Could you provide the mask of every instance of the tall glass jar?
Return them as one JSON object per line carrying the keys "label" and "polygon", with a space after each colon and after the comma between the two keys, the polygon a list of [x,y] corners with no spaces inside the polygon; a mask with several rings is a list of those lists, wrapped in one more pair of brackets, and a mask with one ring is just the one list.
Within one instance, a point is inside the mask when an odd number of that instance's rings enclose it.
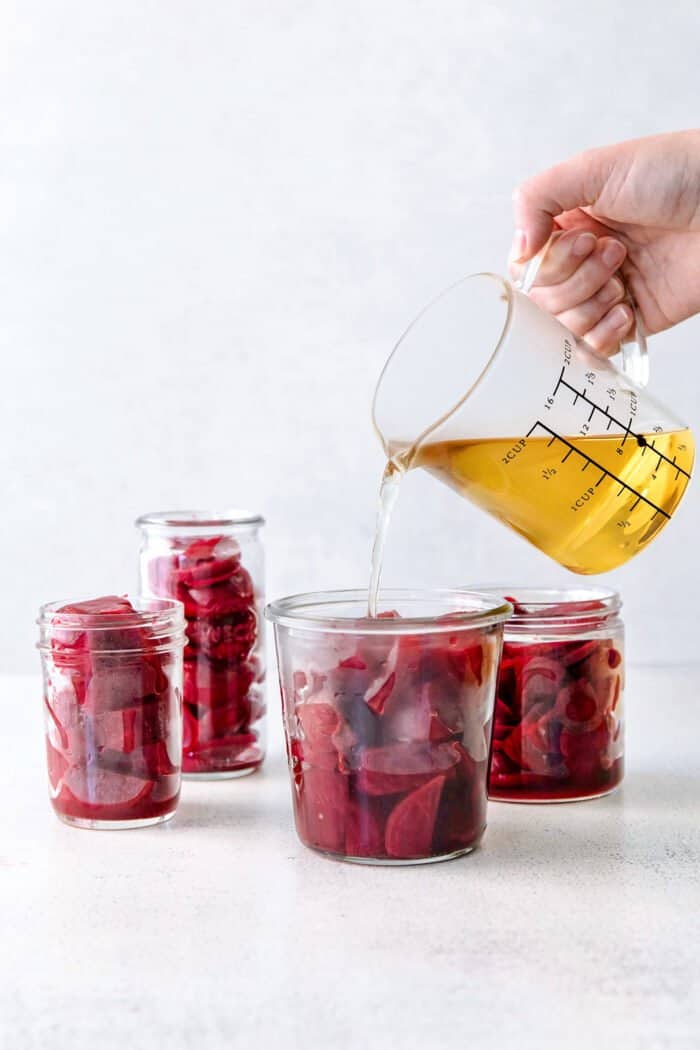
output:
{"label": "tall glass jar", "polygon": [[262,516],[241,511],[217,512],[183,511],[151,513],[138,518],[137,525],[141,531],[140,574],[142,593],[177,599],[184,604],[187,638],[184,658],[183,775],[211,779],[239,777],[255,771],[264,759],[264,637],[262,613],[264,605],[264,564],[260,530],[264,523]]}
{"label": "tall glass jar", "polygon": [[617,592],[599,589],[547,590],[503,588],[496,593],[507,594],[514,607],[514,615],[506,625],[502,660],[499,674],[490,765],[489,798],[513,802],[559,802],[581,800],[608,794],[622,782],[624,768],[623,740],[624,628],[619,614],[622,603]]}
{"label": "tall glass jar", "polygon": [[131,828],[160,823],[175,813],[180,791],[182,734],[182,658],[184,643],[184,618],[181,604],[175,601],[110,596],[71,603],[53,602],[42,607],[39,618],[48,768],[51,801],[56,814],[66,823],[86,828]]}

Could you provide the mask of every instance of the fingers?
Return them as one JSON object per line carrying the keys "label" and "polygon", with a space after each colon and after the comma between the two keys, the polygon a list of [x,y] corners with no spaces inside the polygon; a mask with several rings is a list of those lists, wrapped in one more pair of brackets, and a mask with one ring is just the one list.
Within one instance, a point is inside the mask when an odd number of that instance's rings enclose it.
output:
{"label": "fingers", "polygon": [[576,336],[583,337],[595,327],[617,303],[621,303],[625,296],[625,289],[622,281],[614,275],[596,294],[584,302],[573,308],[562,312],[558,314],[558,320],[570,331]]}
{"label": "fingers", "polygon": [[618,304],[592,329],[584,335],[584,339],[596,352],[606,354],[614,354],[617,350],[621,341],[631,330],[633,323],[632,309],[626,304]]}
{"label": "fingers", "polygon": [[[556,234],[545,254],[537,273],[536,285],[548,285],[557,284],[572,276],[581,263],[596,248],[597,238],[592,232],[577,230]],[[511,276],[515,278],[519,277],[524,268],[523,264],[511,261],[509,265]]]}
{"label": "fingers", "polygon": [[594,250],[584,258],[574,256],[573,252],[580,239],[594,237],[590,234],[567,234],[565,239],[571,244],[566,265],[560,259],[558,271],[551,266],[548,273],[567,273],[566,277],[553,284],[546,283],[546,275],[539,275],[530,293],[533,300],[541,307],[551,313],[558,315],[582,305],[602,290],[625,259],[626,249],[622,243],[613,238],[602,238],[594,244]]}
{"label": "fingers", "polygon": [[528,180],[516,189],[513,198],[516,228],[511,253],[512,258],[517,261],[527,261],[545,244],[552,230],[555,218],[562,213],[593,204],[599,197],[604,187],[609,171],[606,150],[591,150],[576,156],[541,173]]}

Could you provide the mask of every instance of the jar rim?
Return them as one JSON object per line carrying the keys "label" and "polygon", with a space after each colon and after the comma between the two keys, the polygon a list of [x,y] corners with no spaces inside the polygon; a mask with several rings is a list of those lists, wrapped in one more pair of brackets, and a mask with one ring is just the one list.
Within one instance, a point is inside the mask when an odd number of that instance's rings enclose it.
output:
{"label": "jar rim", "polygon": [[[485,584],[478,589],[487,594],[501,595],[513,604],[513,617],[534,615],[563,616],[569,619],[580,612],[581,615],[590,616],[592,612],[616,612],[623,607],[619,591],[607,587],[520,587],[510,584],[499,586],[492,584]],[[598,603],[596,610],[590,607],[593,602]]]}
{"label": "jar rim", "polygon": [[[401,605],[442,605],[442,612],[438,615],[419,615],[396,618],[368,617],[367,610],[368,592],[359,588],[333,591],[310,592],[288,596],[268,604],[264,614],[274,625],[327,633],[388,635],[424,633],[443,633],[489,626],[504,622],[512,615],[512,605],[504,599],[472,589],[382,589],[381,602],[386,609]],[[362,615],[347,615],[341,607],[355,605]]]}
{"label": "jar rim", "polygon": [[[176,645],[185,644],[185,620],[183,603],[175,599],[155,598],[141,596],[121,595],[131,603],[134,612],[124,612],[114,615],[90,612],[61,612],[66,606],[79,605],[95,599],[60,600],[42,604],[36,622],[40,629],[40,639],[36,647],[41,651],[49,650],[52,629],[70,631],[90,631],[91,635],[99,636],[101,632],[116,631],[124,632],[128,639],[128,633],[148,629],[151,641]],[[142,646],[130,647],[126,645],[117,649],[100,649],[100,653],[113,652],[126,653],[140,650]]]}
{"label": "jar rim", "polygon": [[261,527],[266,523],[263,515],[244,509],[228,508],[221,510],[179,510],[148,512],[138,517],[135,523],[137,527],[147,530],[195,530],[238,527]]}
{"label": "jar rim", "polygon": [[500,586],[489,584],[478,588],[485,593],[506,597],[513,605],[513,614],[510,625],[523,624],[552,624],[564,620],[571,624],[583,624],[614,616],[619,612],[623,604],[620,593],[613,589],[598,587],[539,587],[506,585]]}

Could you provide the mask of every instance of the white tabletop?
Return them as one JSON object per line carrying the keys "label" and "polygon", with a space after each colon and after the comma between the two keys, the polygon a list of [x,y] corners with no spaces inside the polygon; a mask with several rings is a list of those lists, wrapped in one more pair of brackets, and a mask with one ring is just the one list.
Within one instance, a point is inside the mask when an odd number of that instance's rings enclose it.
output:
{"label": "white tabletop", "polygon": [[700,668],[634,670],[627,681],[628,771],[623,790],[596,802],[541,807],[492,804],[483,846],[469,857],[430,866],[397,869],[358,867],[327,860],[303,848],[295,838],[275,699],[272,753],[262,773],[239,781],[185,784],[179,812],[168,826],[126,832],[88,832],[65,827],[53,816],[46,795],[39,684],[34,678],[0,678],[5,745],[2,767],[0,1045],[13,1049],[162,1048],[298,1047],[504,1050],[534,1047],[697,1048],[700,1035],[700,706],[697,701]]}

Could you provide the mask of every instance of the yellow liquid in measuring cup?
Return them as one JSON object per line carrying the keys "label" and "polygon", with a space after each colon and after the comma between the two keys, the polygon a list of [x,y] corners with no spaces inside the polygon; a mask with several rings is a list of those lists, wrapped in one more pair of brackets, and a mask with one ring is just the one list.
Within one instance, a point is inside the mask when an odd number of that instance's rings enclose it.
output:
{"label": "yellow liquid in measuring cup", "polygon": [[694,440],[689,430],[656,433],[582,437],[558,437],[542,428],[526,438],[453,441],[423,445],[416,450],[409,466],[422,467],[508,525],[568,569],[581,574],[603,573],[624,563],[647,546],[667,522],[683,496],[689,480],[694,458]]}

